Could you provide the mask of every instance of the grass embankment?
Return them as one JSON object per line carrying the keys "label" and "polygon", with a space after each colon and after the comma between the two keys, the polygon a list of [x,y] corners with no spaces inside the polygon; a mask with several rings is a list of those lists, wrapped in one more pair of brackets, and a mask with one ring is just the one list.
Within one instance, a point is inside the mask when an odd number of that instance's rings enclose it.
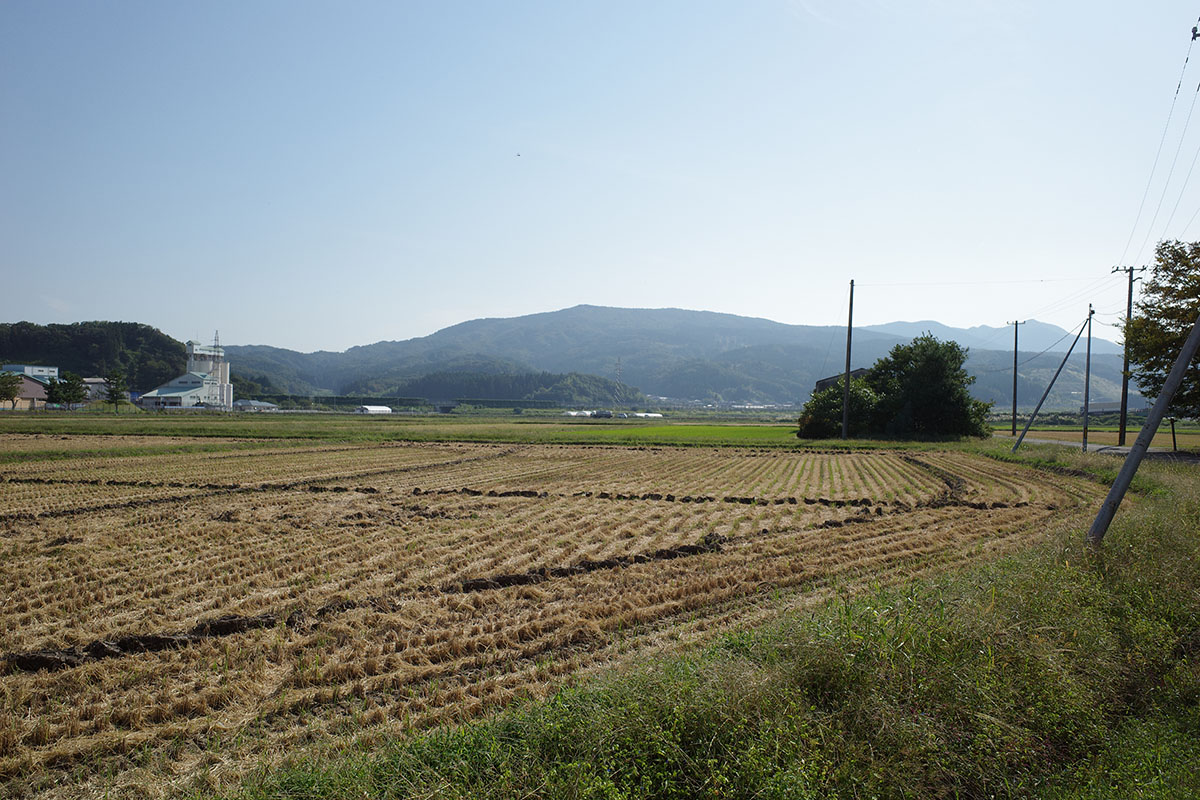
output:
{"label": "grass embankment", "polygon": [[1189,468],[1153,465],[1155,482],[1171,489],[1123,510],[1098,555],[1083,546],[1081,532],[970,571],[858,597],[841,597],[769,627],[732,636],[699,654],[650,665],[559,694],[554,700],[482,722],[349,753],[337,761],[303,762],[259,778],[234,796],[327,798],[374,797],[832,797],[909,796],[1200,797],[1200,536],[1200,483]]}

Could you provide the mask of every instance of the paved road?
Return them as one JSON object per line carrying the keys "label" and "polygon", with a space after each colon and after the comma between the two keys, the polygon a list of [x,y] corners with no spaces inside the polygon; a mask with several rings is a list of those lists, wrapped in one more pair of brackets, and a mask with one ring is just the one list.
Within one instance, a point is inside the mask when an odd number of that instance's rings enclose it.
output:
{"label": "paved road", "polygon": [[[1200,463],[1200,455],[1192,452],[1180,451],[1175,451],[1165,448],[1150,447],[1147,451],[1145,458],[1151,459],[1192,463]],[[1130,452],[1132,446],[1119,446],[1088,442],[1088,452],[1098,452],[1123,457]],[[1023,443],[1050,444],[1077,449],[1081,449],[1082,443],[1054,439],[1036,438],[1032,436],[1026,436]],[[1015,441],[1011,434],[1003,433],[994,433],[995,438],[1006,440],[1010,442]]]}

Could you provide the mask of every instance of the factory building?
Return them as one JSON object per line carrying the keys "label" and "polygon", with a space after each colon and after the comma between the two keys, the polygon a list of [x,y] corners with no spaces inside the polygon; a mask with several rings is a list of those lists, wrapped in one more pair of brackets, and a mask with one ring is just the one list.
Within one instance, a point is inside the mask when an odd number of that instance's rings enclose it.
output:
{"label": "factory building", "polygon": [[229,378],[229,365],[224,356],[224,351],[219,342],[219,337],[215,337],[213,345],[205,345],[195,341],[186,342],[188,360],[186,373],[142,395],[139,401],[144,408],[154,409],[171,408],[206,408],[229,410],[233,409],[233,388]]}

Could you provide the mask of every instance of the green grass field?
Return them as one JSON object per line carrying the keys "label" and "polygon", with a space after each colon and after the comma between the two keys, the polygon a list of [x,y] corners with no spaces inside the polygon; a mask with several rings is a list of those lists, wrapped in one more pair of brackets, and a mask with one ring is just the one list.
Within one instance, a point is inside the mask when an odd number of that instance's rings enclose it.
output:
{"label": "green grass field", "polygon": [[558,417],[473,416],[468,418],[451,415],[411,416],[407,415],[367,416],[348,414],[244,414],[214,415],[120,414],[114,415],[55,413],[0,413],[0,433],[63,435],[132,435],[345,441],[499,441],[550,443],[704,445],[797,446],[792,425],[728,423],[578,419],[566,421]]}

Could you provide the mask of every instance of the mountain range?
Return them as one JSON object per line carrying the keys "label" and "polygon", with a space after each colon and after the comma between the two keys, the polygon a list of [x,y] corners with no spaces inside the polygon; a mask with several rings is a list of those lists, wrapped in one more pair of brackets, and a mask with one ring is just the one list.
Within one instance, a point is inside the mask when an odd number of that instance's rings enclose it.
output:
{"label": "mountain range", "polygon": [[[816,380],[840,372],[844,364],[845,328],[838,326],[805,326],[706,311],[616,308],[581,305],[566,309],[511,318],[488,318],[459,323],[424,337],[400,341],[384,341],[336,352],[304,353],[262,345],[225,347],[234,374],[275,391],[296,394],[420,396],[415,390],[430,373],[512,375],[543,372],[593,374],[634,386],[651,397],[719,403],[799,403],[807,399]],[[972,394],[1005,408],[1011,403],[1012,379],[1011,328],[953,328],[932,320],[859,327],[854,330],[852,366],[868,367],[895,346],[925,332],[969,347],[968,370],[977,377]],[[1018,405],[1031,409],[1055,371],[1074,335],[1056,326],[1031,320],[1020,327]],[[1094,336],[1092,343],[1092,402],[1116,401],[1120,396],[1121,347]],[[1047,401],[1046,409],[1078,409],[1083,396],[1084,344],[1082,339]]]}
{"label": "mountain range", "polygon": [[[583,306],[512,318],[479,319],[457,324],[424,337],[359,346],[346,351],[304,353],[263,345],[226,347],[237,397],[275,394],[513,400],[588,406],[646,404],[646,395],[667,402],[793,404],[805,401],[818,379],[840,373],[844,367],[845,328],[838,326],[806,326],[704,311]],[[145,391],[180,373],[184,367],[184,346],[151,326],[121,322],[90,322],[44,325],[0,322],[0,362],[53,365],[90,377],[123,368],[133,388]],[[929,320],[858,327],[853,332],[852,366],[868,367],[895,346],[925,332],[969,347],[967,370],[976,377],[971,393],[1003,410],[1010,408],[1012,387],[1011,328],[954,328]],[[1074,336],[1056,326],[1031,320],[1020,327],[1018,396],[1020,408],[1033,408]],[[1096,403],[1120,399],[1121,347],[1093,338],[1091,398]],[[1048,410],[1078,410],[1083,395],[1084,341],[1080,342],[1045,404]]]}

